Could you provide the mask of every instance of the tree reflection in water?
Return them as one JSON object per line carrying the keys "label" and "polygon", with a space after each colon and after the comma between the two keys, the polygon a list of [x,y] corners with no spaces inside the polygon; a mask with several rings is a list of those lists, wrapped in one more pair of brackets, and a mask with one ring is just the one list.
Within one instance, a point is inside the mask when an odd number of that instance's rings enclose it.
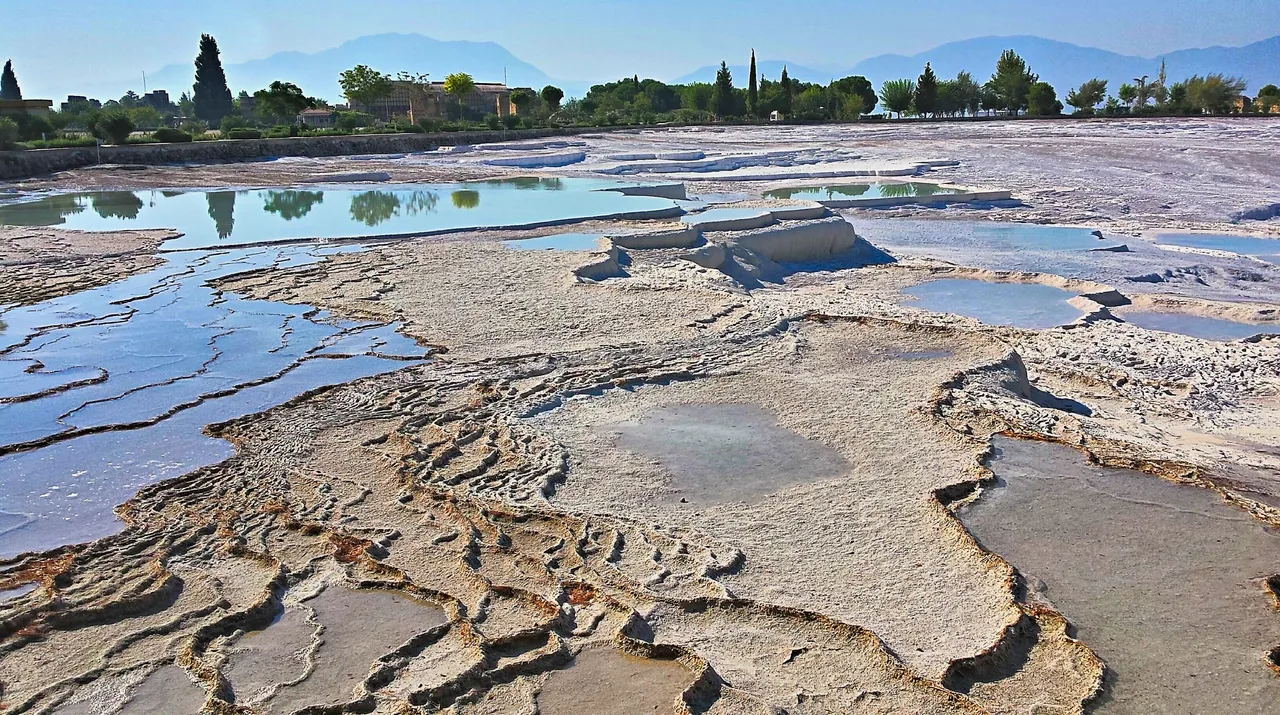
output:
{"label": "tree reflection in water", "polygon": [[232,191],[207,192],[206,197],[208,208],[208,214],[214,221],[219,238],[227,238],[231,236],[234,228],[234,210],[237,191]]}
{"label": "tree reflection in water", "polygon": [[456,208],[468,210],[477,208],[480,202],[480,192],[472,190],[458,190],[451,193],[451,199],[452,203]]}
{"label": "tree reflection in water", "polygon": [[408,192],[374,191],[363,192],[355,195],[351,198],[350,214],[353,219],[372,228],[394,217],[401,216],[411,216],[434,211],[438,200],[437,194],[429,191],[417,190]]}
{"label": "tree reflection in water", "polygon": [[286,221],[304,217],[309,213],[316,204],[323,202],[324,196],[322,191],[276,190],[265,191],[266,200],[264,206],[265,211],[276,214]]}

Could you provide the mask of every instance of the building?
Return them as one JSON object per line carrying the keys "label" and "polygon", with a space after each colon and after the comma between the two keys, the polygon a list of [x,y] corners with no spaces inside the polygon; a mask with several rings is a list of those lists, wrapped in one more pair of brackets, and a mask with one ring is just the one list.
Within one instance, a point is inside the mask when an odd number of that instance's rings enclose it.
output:
{"label": "building", "polygon": [[[446,118],[456,113],[457,100],[445,93],[443,82],[422,83],[398,80],[393,82],[392,94],[367,105],[352,101],[352,109],[369,114],[382,121],[391,121],[403,118],[414,124],[428,118]],[[475,91],[462,101],[466,114],[472,116],[483,116],[494,114],[505,117],[511,113],[510,89],[504,83],[476,83]]]}
{"label": "building", "polygon": [[306,109],[299,114],[297,119],[299,123],[309,128],[332,128],[336,126],[337,114],[332,109]]}
{"label": "building", "polygon": [[162,112],[173,108],[173,105],[166,90],[156,90],[146,93],[142,98],[142,102]]}
{"label": "building", "polygon": [[61,103],[60,110],[63,112],[73,111],[86,105],[93,109],[101,109],[102,103],[98,100],[79,95],[69,95],[66,101]]}
{"label": "building", "polygon": [[53,100],[35,99],[21,99],[19,100],[0,100],[0,114],[18,114],[27,113],[37,115],[46,115],[52,111],[53,104]]}

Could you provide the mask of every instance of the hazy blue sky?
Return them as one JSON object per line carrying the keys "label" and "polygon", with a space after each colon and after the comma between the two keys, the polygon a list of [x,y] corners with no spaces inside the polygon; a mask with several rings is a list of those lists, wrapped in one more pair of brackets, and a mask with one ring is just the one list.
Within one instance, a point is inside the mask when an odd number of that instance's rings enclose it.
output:
{"label": "hazy blue sky", "polygon": [[419,32],[439,39],[494,40],[557,79],[604,80],[637,73],[667,80],[724,58],[740,61],[745,48],[755,46],[762,59],[778,59],[811,65],[851,65],[866,57],[886,53],[914,54],[949,41],[985,35],[1030,34],[1144,56],[1190,47],[1246,44],[1280,33],[1280,0],[911,0],[829,0],[825,3],[746,0],[223,0],[210,3],[175,3],[171,0],[6,0],[0,34],[0,59],[12,57],[27,96],[57,96],[70,87],[139,76],[141,72],[193,59],[200,31],[216,35],[226,63],[261,58],[281,50],[317,51],[361,35],[385,32]]}

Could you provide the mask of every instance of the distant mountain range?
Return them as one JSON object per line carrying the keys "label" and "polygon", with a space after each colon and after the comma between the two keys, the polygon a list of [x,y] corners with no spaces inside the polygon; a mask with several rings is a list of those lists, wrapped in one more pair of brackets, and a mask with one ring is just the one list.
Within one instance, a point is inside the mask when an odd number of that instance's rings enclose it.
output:
{"label": "distant mountain range", "polygon": [[[1251,93],[1267,83],[1280,83],[1280,35],[1242,47],[1216,47],[1183,50],[1148,59],[1031,36],[984,37],[949,43],[912,56],[889,54],[866,59],[852,66],[826,64],[815,67],[775,60],[759,60],[758,70],[769,79],[778,80],[785,63],[792,78],[807,82],[825,83],[844,76],[861,74],[877,85],[889,79],[918,77],[927,61],[941,77],[951,77],[961,70],[969,70],[980,83],[989,77],[1002,50],[1012,48],[1022,55],[1041,79],[1054,85],[1063,96],[1068,89],[1096,76],[1110,81],[1113,94],[1122,83],[1143,75],[1156,76],[1163,58],[1171,82],[1196,74],[1218,72],[1246,78]],[[561,87],[570,96],[583,96],[592,83],[552,78],[535,66],[520,59],[501,46],[491,42],[442,41],[416,34],[381,34],[357,38],[317,53],[283,52],[261,59],[225,65],[231,91],[256,91],[276,80],[294,82],[311,94],[333,101],[342,98],[337,81],[340,72],[361,63],[392,75],[400,71],[429,74],[435,81],[452,72],[465,71],[480,81],[502,81],[504,76],[510,86],[542,87],[551,83]],[[192,85],[194,69],[191,63],[174,64],[147,75],[149,89],[167,89],[174,100]],[[122,95],[127,90],[141,91],[138,80],[78,88],[104,100]],[[718,65],[704,67],[674,80],[679,83],[714,80]],[[745,65],[730,65],[736,84],[745,86],[748,69]]]}
{"label": "distant mountain range", "polygon": [[[1001,52],[1006,49],[1016,50],[1041,78],[1058,88],[1060,94],[1094,77],[1109,80],[1112,94],[1123,83],[1145,75],[1155,78],[1164,59],[1170,83],[1196,74],[1221,73],[1245,78],[1252,92],[1269,83],[1280,83],[1280,35],[1242,47],[1216,47],[1182,50],[1151,58],[1123,55],[1109,51],[1031,36],[984,37],[949,43],[912,56],[890,54],[869,58],[847,68],[829,64],[820,69],[778,61],[758,61],[758,67],[771,81],[779,78],[783,64],[787,65],[789,75],[801,81],[827,83],[832,79],[852,75],[864,75],[877,86],[886,80],[918,77],[927,61],[940,77],[952,77],[963,69],[970,72],[981,83],[989,77]],[[713,82],[719,66],[707,66],[680,78],[676,82]],[[730,66],[736,84],[745,85],[748,66]]]}
{"label": "distant mountain range", "polygon": [[[452,72],[468,72],[479,82],[502,82],[505,78],[510,86],[528,86],[539,90],[548,84],[556,84],[571,94],[586,93],[584,83],[558,83],[536,67],[516,57],[500,45],[490,42],[443,41],[417,34],[391,34],[368,35],[351,40],[337,47],[314,53],[280,52],[265,58],[239,63],[226,62],[224,68],[233,94],[243,90],[252,93],[278,80],[296,83],[308,93],[332,101],[342,101],[338,82],[339,73],[360,63],[392,75],[398,72],[428,73],[432,81],[441,81]],[[147,74],[148,87],[166,89],[174,101],[193,84],[193,63],[173,64]],[[141,92],[135,81],[116,88],[98,90],[102,99],[119,96],[129,89]]]}

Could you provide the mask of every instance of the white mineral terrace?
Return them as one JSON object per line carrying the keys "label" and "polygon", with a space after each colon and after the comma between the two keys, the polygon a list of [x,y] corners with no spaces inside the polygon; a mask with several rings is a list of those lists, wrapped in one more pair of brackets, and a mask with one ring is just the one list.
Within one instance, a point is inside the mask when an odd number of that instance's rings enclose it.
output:
{"label": "white mineral terrace", "polygon": [[5,185],[0,200],[0,712],[68,715],[325,712],[585,715],[647,713],[1280,713],[1280,223],[1280,120],[1191,120],[645,129],[395,155],[136,168],[100,166]]}

